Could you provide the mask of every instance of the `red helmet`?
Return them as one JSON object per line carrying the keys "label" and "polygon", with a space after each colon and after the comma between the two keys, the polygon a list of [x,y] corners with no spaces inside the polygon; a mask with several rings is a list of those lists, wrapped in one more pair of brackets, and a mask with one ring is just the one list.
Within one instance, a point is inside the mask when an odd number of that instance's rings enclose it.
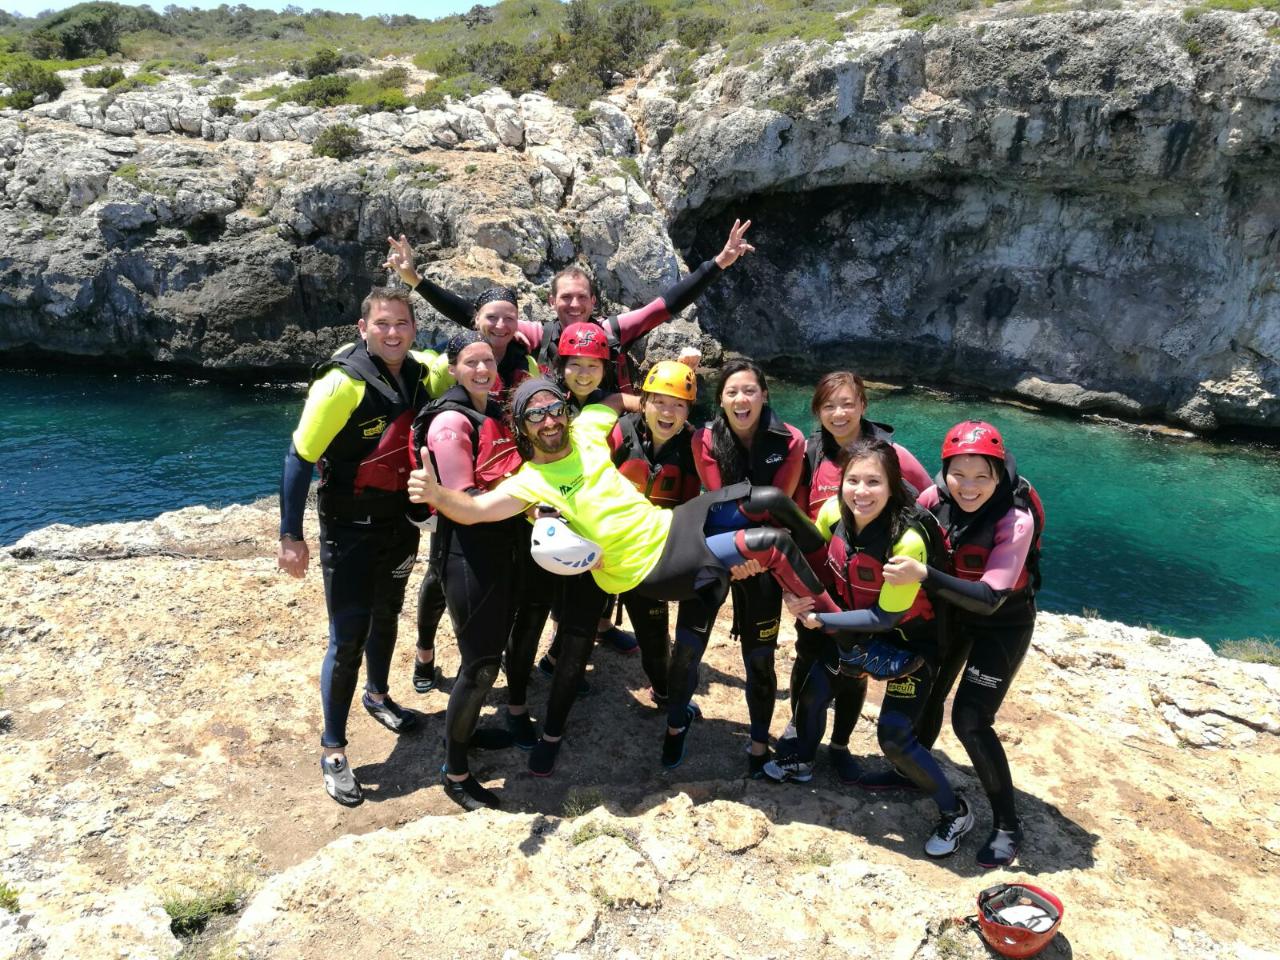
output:
{"label": "red helmet", "polygon": [[1054,895],[1040,888],[1024,883],[996,885],[981,892],[977,897],[979,931],[987,944],[1000,955],[1011,958],[1030,958],[1044,949],[1057,933],[1064,911],[1062,902]]}
{"label": "red helmet", "polygon": [[1006,459],[1006,451],[1003,439],[998,430],[990,424],[982,421],[964,421],[951,428],[945,436],[941,450],[941,457],[944,461],[952,457],[964,454],[974,454],[996,458],[1002,461]]}
{"label": "red helmet", "polygon": [[607,361],[611,355],[605,330],[597,324],[588,322],[578,322],[563,329],[558,345],[558,354],[563,357],[587,357]]}

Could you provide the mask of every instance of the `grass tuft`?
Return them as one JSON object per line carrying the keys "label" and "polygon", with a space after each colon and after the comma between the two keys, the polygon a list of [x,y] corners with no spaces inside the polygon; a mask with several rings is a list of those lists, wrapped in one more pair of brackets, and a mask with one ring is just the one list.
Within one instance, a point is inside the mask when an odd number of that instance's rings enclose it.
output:
{"label": "grass tuft", "polygon": [[7,882],[0,882],[0,910],[10,913],[16,914],[19,910],[18,890]]}
{"label": "grass tuft", "polygon": [[1217,652],[1221,656],[1250,663],[1259,663],[1280,666],[1280,642],[1276,638],[1262,637],[1228,641],[1221,644]]}
{"label": "grass tuft", "polygon": [[592,789],[586,790],[576,790],[569,793],[564,800],[562,806],[562,813],[565,818],[574,819],[601,805],[603,801],[603,796],[599,791]]}
{"label": "grass tuft", "polygon": [[164,900],[163,907],[170,919],[170,930],[176,937],[190,937],[202,932],[213,917],[235,913],[239,908],[247,891],[242,884],[231,882],[207,891],[190,895],[170,895]]}

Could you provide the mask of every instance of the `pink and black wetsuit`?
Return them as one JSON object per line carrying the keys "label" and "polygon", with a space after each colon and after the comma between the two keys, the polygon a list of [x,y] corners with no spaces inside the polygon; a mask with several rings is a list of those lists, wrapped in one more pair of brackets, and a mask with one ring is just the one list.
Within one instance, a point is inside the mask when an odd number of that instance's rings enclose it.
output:
{"label": "pink and black wetsuit", "polygon": [[1017,474],[1010,457],[993,498],[975,513],[962,511],[949,495],[941,475],[936,485],[923,492],[917,501],[937,516],[949,543],[952,559],[949,571],[929,566],[925,584],[931,596],[952,606],[940,643],[940,672],[919,725],[919,740],[931,748],[940,730],[945,699],[963,669],[952,709],[952,727],[969,756],[991,804],[996,828],[1011,831],[1019,828],[1009,763],[994,728],[995,717],[1028,649],[1036,618],[1034,561],[1039,520],[1027,493],[1030,487]]}

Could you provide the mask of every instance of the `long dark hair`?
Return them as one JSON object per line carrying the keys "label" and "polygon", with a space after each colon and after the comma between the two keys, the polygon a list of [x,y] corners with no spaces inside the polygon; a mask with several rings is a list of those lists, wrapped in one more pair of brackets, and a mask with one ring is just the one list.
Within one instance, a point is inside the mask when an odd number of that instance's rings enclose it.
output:
{"label": "long dark hair", "polygon": [[[845,474],[850,464],[857,460],[871,458],[877,460],[886,476],[889,492],[889,499],[881,515],[888,514],[890,543],[895,543],[905,531],[911,522],[915,501],[904,483],[896,451],[891,444],[875,437],[864,437],[856,441],[848,448],[841,451],[838,461],[842,486]],[[855,534],[856,528],[851,511],[844,500],[842,487],[838,494],[841,517],[850,536]]]}
{"label": "long dark hair", "polygon": [[[720,405],[718,412],[711,424],[712,454],[719,465],[723,484],[727,486],[746,478],[749,471],[750,463],[748,451],[732,431],[722,405]],[[724,364],[720,371],[716,389],[717,404],[720,404],[727,381],[736,374],[746,371],[753,374],[765,396],[766,402],[756,429],[763,423],[768,413],[768,387],[766,377],[761,367],[752,361],[744,359],[735,359]]]}

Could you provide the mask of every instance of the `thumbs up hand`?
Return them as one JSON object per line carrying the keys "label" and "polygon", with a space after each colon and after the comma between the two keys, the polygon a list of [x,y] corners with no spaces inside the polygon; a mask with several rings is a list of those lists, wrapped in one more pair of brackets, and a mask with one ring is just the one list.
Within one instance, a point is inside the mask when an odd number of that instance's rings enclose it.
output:
{"label": "thumbs up hand", "polygon": [[420,468],[411,472],[407,482],[407,488],[410,502],[435,506],[440,487],[433,468],[427,447],[423,446],[420,451]]}

